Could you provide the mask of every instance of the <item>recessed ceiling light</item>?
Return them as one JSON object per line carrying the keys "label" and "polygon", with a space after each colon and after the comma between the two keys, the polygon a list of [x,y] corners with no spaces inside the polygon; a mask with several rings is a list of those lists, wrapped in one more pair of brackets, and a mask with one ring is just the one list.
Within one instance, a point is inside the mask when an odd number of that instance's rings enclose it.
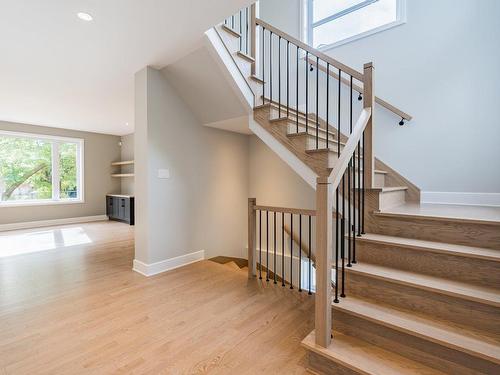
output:
{"label": "recessed ceiling light", "polygon": [[80,12],[78,13],[77,14],[78,18],[85,21],[92,21],[93,19],[93,17],[89,14],[84,12]]}
{"label": "recessed ceiling light", "polygon": [[124,124],[127,126],[129,126],[129,123],[127,122]]}

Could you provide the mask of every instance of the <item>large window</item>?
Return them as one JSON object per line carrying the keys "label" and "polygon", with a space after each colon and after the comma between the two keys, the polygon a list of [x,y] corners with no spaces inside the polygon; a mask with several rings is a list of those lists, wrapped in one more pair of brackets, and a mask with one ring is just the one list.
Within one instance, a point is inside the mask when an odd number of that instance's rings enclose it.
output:
{"label": "large window", "polygon": [[0,131],[0,206],[23,204],[41,204],[83,202],[82,178],[83,165],[83,140],[23,133],[19,133]]}
{"label": "large window", "polygon": [[305,0],[307,5],[306,9],[307,17],[303,17],[307,23],[306,28],[307,42],[314,47],[322,49],[342,44],[374,33],[400,24],[405,22],[405,0]]}

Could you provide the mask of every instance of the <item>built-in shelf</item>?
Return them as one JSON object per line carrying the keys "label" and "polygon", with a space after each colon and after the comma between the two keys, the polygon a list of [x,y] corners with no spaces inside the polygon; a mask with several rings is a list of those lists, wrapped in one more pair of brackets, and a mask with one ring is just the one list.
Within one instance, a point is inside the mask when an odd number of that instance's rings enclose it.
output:
{"label": "built-in shelf", "polygon": [[113,174],[110,176],[115,177],[121,178],[124,177],[134,177],[134,173],[126,173],[122,174]]}
{"label": "built-in shelf", "polygon": [[130,165],[134,164],[134,160],[130,160],[132,161],[120,161],[111,163],[112,166],[119,166],[126,165]]}

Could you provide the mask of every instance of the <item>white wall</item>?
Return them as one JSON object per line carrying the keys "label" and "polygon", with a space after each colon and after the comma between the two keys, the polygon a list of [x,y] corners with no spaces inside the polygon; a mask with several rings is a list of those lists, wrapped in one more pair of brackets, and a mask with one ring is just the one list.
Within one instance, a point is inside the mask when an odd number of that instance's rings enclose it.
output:
{"label": "white wall", "polygon": [[[500,32],[500,24],[497,19],[500,12],[500,2],[493,0],[474,1],[470,0],[443,0],[435,1],[407,0],[407,23],[403,25],[330,50],[327,54],[361,71],[364,62],[373,61],[375,66],[376,94],[414,116],[414,120],[404,127],[397,126],[399,119],[381,107],[376,108],[375,152],[377,156],[407,177],[424,191],[459,192],[500,192],[500,175],[491,161],[500,160],[500,119],[493,112],[500,101],[500,92],[497,87],[500,77],[500,45],[497,39]],[[298,36],[297,16],[290,17],[288,6],[298,8],[299,2],[295,0],[288,3],[286,12],[277,11],[277,0],[261,0],[261,17],[268,22]]]}
{"label": "white wall", "polygon": [[[205,258],[221,255],[242,257],[245,252],[247,236],[248,162],[248,136],[214,129],[203,126],[169,83],[163,72],[148,67],[136,74],[135,190],[136,200],[136,259],[146,264],[151,264],[205,249]],[[171,178],[162,181],[156,177],[158,168],[169,169]]]}

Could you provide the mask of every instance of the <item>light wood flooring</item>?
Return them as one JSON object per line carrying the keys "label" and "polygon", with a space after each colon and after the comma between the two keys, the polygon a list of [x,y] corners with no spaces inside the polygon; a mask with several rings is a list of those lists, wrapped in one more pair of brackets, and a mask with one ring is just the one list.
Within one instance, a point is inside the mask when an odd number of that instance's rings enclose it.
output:
{"label": "light wood flooring", "polygon": [[[313,328],[314,297],[272,285],[261,285],[258,280],[248,281],[245,270],[239,270],[209,261],[200,262],[149,278],[132,271],[133,249],[133,227],[115,222],[101,222],[35,230],[0,233],[0,243],[10,244],[8,257],[5,244],[0,250],[0,374],[262,374],[305,374],[305,350],[300,347],[300,342]],[[45,238],[44,251],[36,251],[37,234]],[[46,240],[52,237],[59,240]]]}

